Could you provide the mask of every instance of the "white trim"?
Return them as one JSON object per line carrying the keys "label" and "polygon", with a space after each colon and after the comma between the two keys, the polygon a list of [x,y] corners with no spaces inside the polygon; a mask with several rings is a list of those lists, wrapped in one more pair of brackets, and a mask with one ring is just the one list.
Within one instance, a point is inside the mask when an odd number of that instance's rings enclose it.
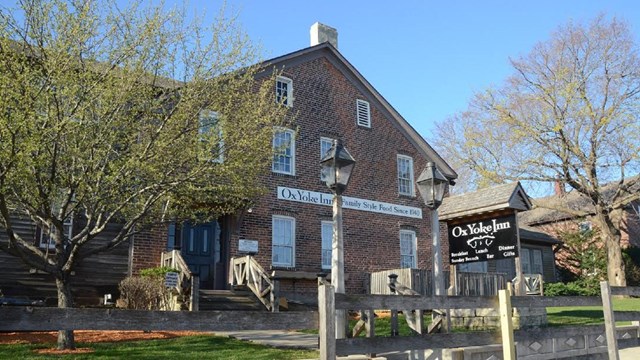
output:
{"label": "white trim", "polygon": [[[276,102],[284,105],[288,107],[292,107],[294,99],[293,92],[293,80],[289,78],[282,76],[277,76],[276,81],[275,90]],[[278,89],[279,83],[287,84],[287,90],[286,96],[283,103],[281,98],[279,99]]]}
{"label": "white trim", "polygon": [[368,101],[360,99],[356,99],[356,121],[357,125],[362,127],[371,128],[371,118],[370,105]]}
{"label": "white trim", "polygon": [[[48,233],[45,233],[45,229],[41,228],[40,230],[40,234],[38,246],[41,248],[46,249],[46,248],[53,249],[55,248],[55,244],[52,240]],[[63,222],[63,229],[67,228],[67,233],[62,235],[70,239],[72,238],[73,234],[73,212]]]}
{"label": "white trim", "polygon": [[[222,163],[224,162],[224,140],[222,128],[220,125],[220,117],[218,112],[209,109],[205,109],[200,112],[198,121],[199,121],[198,131],[201,141],[206,141],[206,137],[211,135],[207,133],[217,130],[218,141],[217,148],[217,157],[209,159],[211,162]],[[203,125],[203,118],[216,119],[209,124]]]}
{"label": "white trim", "polygon": [[[295,218],[286,216],[278,215],[272,215],[272,265],[278,267],[295,267],[295,248],[296,238],[295,233],[296,225]],[[291,261],[290,263],[279,261],[278,262],[274,261],[274,248],[276,245],[275,240],[275,224],[276,220],[289,222],[290,226],[291,245],[289,246],[285,244],[279,244],[276,246],[284,247],[291,247]]]}
{"label": "white trim", "polygon": [[[272,143],[272,149],[274,153],[272,161],[272,172],[277,173],[289,175],[295,175],[295,160],[296,156],[295,137],[295,131],[287,128],[276,127],[273,134]],[[276,152],[276,136],[280,133],[286,133],[290,135],[290,165],[290,171],[275,169],[275,163],[276,156],[284,156],[280,155]]]}
{"label": "white trim", "polygon": [[323,153],[323,144],[329,143],[329,149],[328,147],[327,152],[331,147],[333,144],[334,139],[326,137],[320,137],[320,159],[322,159],[324,157],[325,153]]}
{"label": "white trim", "polygon": [[[332,251],[333,235],[333,221],[321,221],[321,268],[325,270],[330,270],[331,268]],[[330,235],[328,241],[328,249],[325,245],[325,226],[328,226],[330,229]],[[324,254],[327,249],[329,251],[328,258],[328,262],[329,263],[325,264],[325,258]]]}
{"label": "white trim", "polygon": [[[397,157],[397,174],[398,194],[408,196],[415,197],[414,174],[413,158],[409,156],[398,154]],[[409,179],[401,178],[400,169],[401,161],[409,161]],[[409,192],[403,192],[400,180],[409,181]]]}
{"label": "white trim", "polygon": [[[403,256],[412,256],[412,263],[410,268],[417,268],[417,241],[416,232],[412,230],[400,230],[399,235],[400,261],[400,268],[406,268],[402,260]],[[402,247],[403,235],[409,235],[411,238],[411,245],[412,249],[411,250],[413,254],[403,254]]]}

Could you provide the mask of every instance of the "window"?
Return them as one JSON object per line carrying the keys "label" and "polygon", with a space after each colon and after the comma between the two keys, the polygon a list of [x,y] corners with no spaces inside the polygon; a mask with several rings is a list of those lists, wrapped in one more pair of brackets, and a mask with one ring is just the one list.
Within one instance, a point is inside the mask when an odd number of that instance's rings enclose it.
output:
{"label": "window", "polygon": [[482,262],[465,263],[459,264],[458,267],[458,271],[462,272],[481,273],[486,273],[487,271],[487,262],[485,261],[480,261]]}
{"label": "window", "polygon": [[[51,238],[50,233],[43,229],[40,229],[39,244],[39,248],[44,248],[55,249],[55,241]],[[73,234],[73,215],[71,215],[65,219],[63,223],[63,236],[67,238],[67,239],[71,239]]]}
{"label": "window", "polygon": [[210,110],[203,110],[199,116],[199,125],[198,132],[202,143],[209,144],[216,144],[211,147],[211,161],[215,162],[222,163],[224,159],[224,143],[222,131],[222,127],[220,126],[218,113]]}
{"label": "window", "polygon": [[333,229],[333,223],[330,221],[322,221],[321,226],[321,235],[322,245],[321,249],[322,253],[322,269],[331,269],[332,257],[332,251]]}
{"label": "window", "polygon": [[357,125],[364,127],[371,128],[370,107],[369,102],[364,100],[356,99],[357,117]]}
{"label": "window", "polygon": [[293,102],[293,91],[292,80],[286,77],[278,76],[276,80],[276,102],[292,108]]}
{"label": "window", "polygon": [[272,171],[278,173],[293,175],[295,175],[295,142],[294,131],[289,129],[276,129],[274,133],[273,141],[274,159],[273,157]]}
{"label": "window", "polygon": [[398,191],[400,195],[414,196],[414,186],[413,161],[411,157],[406,156],[402,155],[398,155],[397,158],[398,185]]}
{"label": "window", "polygon": [[400,268],[417,268],[416,249],[416,232],[409,230],[400,230],[400,253],[401,259]]}
{"label": "window", "polygon": [[535,249],[521,248],[521,261],[523,274],[543,274],[542,253],[541,249]]}
{"label": "window", "polygon": [[276,216],[274,215],[272,219],[272,266],[291,267],[295,267],[295,219],[290,217],[280,216]]}
{"label": "window", "polygon": [[324,137],[320,137],[320,159],[322,159],[330,149],[332,147],[333,143],[333,139]]}

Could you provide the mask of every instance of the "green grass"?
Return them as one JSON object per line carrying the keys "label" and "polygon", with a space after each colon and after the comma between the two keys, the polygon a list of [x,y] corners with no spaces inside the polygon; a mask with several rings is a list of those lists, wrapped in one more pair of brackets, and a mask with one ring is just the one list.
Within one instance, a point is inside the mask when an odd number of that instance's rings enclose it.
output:
{"label": "green grass", "polygon": [[55,344],[0,345],[0,359],[67,359],[126,359],[130,358],[141,359],[167,359],[171,358],[178,359],[261,359],[265,360],[278,359],[306,359],[319,357],[317,351],[303,350],[278,349],[223,337],[217,337],[210,335],[201,335],[197,336],[189,336],[171,339],[110,343],[94,343],[88,344],[78,343],[77,347],[94,349],[94,353],[86,354],[57,356],[36,354],[33,350],[53,347]]}
{"label": "green grass", "polygon": [[[547,308],[547,315],[548,321],[550,326],[573,325],[587,325],[602,324],[604,321],[602,307],[596,306],[591,306],[587,307],[551,307]],[[615,311],[640,311],[640,298],[621,298],[619,299],[613,299],[613,306]],[[616,322],[617,325],[626,325],[631,324],[628,322]]]}

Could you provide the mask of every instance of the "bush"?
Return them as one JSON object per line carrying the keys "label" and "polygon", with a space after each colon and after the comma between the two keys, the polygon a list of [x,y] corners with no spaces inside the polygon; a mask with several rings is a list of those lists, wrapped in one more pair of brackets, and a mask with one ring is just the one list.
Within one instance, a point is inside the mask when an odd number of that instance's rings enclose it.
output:
{"label": "bush", "polygon": [[120,296],[119,306],[126,309],[149,310],[162,310],[168,305],[171,295],[164,285],[164,277],[167,272],[177,272],[177,270],[169,267],[158,267],[154,268],[144,269],[140,271],[140,276],[135,276],[127,277],[119,283]]}
{"label": "bush", "polygon": [[632,247],[623,250],[623,259],[625,267],[625,273],[627,282],[627,286],[640,286],[640,248]]}
{"label": "bush", "polygon": [[572,282],[566,283],[546,283],[544,286],[544,296],[600,296],[600,289],[599,280],[596,278],[588,278]]}

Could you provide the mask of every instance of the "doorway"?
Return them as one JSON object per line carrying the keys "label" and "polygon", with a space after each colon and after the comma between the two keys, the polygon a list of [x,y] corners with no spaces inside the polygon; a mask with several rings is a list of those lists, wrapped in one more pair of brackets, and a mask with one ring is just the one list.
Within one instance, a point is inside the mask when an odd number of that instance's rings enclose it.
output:
{"label": "doorway", "polygon": [[187,222],[182,225],[181,237],[182,241],[181,252],[182,256],[192,272],[199,275],[201,289],[224,289],[225,285],[226,273],[224,264],[228,261],[226,258],[222,238],[222,230],[219,221],[214,221],[209,223],[199,224],[194,224]]}

